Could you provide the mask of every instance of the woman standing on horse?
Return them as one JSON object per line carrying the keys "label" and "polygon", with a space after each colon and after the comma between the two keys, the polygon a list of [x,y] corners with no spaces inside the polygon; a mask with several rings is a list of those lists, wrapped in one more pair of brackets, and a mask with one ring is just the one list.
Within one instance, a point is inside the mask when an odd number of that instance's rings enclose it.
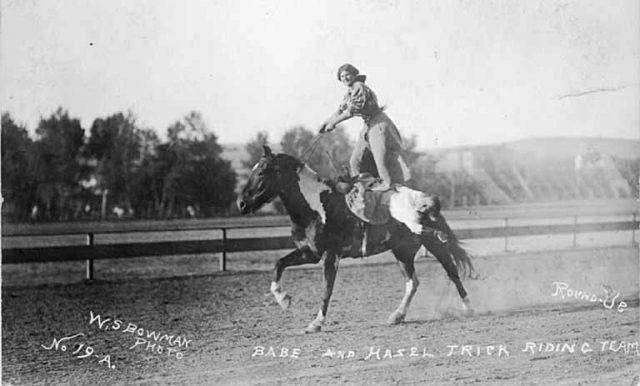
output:
{"label": "woman standing on horse", "polygon": [[[336,112],[323,123],[320,128],[320,133],[333,131],[338,123],[358,115],[364,120],[364,126],[359,136],[350,160],[351,175],[356,176],[360,175],[363,160],[367,156],[372,156],[378,175],[383,180],[383,185],[379,189],[389,188],[394,184],[403,184],[410,179],[410,174],[402,155],[402,139],[395,125],[378,104],[377,98],[373,91],[365,84],[366,76],[360,75],[358,70],[352,64],[345,64],[339,67],[337,74],[338,78],[348,89],[343,101]],[[372,172],[376,171],[364,170]]]}

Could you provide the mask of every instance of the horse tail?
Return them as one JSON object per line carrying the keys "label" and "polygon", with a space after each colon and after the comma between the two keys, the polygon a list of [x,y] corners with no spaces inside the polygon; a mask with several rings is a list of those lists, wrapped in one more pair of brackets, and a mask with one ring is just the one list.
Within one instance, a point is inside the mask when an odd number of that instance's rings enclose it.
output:
{"label": "horse tail", "polygon": [[455,238],[452,234],[448,234],[450,238],[449,245],[449,249],[458,268],[460,276],[464,278],[469,278],[474,279],[478,277],[476,273],[475,274],[475,269],[471,260],[471,255],[461,246],[461,242]]}

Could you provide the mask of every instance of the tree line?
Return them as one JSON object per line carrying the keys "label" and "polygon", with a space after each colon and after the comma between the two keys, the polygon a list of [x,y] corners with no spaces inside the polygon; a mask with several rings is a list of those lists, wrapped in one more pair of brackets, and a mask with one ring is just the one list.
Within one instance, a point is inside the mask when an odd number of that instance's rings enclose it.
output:
{"label": "tree line", "polygon": [[198,214],[205,217],[227,212],[234,198],[234,188],[237,177],[229,162],[221,158],[222,148],[198,112],[191,112],[167,128],[167,140],[161,141],[155,131],[141,126],[132,113],[118,113],[94,120],[87,133],[78,119],[70,116],[66,110],[60,108],[49,117],[41,118],[35,130],[36,138],[31,139],[25,126],[16,122],[7,112],[2,114],[2,171],[3,218],[15,221],[37,220],[58,221],[85,219],[98,219],[109,217],[115,211],[118,215],[139,218],[172,218]]}
{"label": "tree line", "polygon": [[[223,149],[214,133],[207,125],[199,112],[192,111],[166,128],[166,140],[160,140],[156,130],[142,126],[131,112],[121,112],[95,119],[88,130],[82,127],[79,119],[70,116],[67,110],[59,108],[48,117],[41,118],[35,130],[35,138],[31,138],[25,125],[18,123],[7,113],[3,113],[1,138],[2,154],[1,170],[3,203],[3,219],[16,222],[43,221],[96,220],[115,217],[158,219],[216,216],[234,214],[237,185],[242,184],[247,173],[263,154],[263,145],[270,144],[269,132],[259,131],[244,147],[248,156],[242,163],[244,170],[233,170],[230,161],[221,157]],[[295,126],[286,131],[279,142],[280,151],[303,159],[323,177],[333,178],[348,173],[347,166],[353,145],[343,128],[321,136],[302,126]],[[447,198],[451,181],[435,172],[435,158],[415,152],[416,138],[406,140],[406,157],[412,169],[413,187],[441,195]]]}

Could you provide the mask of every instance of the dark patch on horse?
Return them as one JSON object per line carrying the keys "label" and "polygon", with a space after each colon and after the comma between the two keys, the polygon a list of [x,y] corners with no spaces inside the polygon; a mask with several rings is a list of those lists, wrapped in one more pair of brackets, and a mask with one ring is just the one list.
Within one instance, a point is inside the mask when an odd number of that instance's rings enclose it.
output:
{"label": "dark patch on horse", "polygon": [[293,158],[285,158],[283,154],[279,154],[275,157],[277,161],[283,160],[285,161],[290,159],[297,161],[293,163],[277,162],[278,173],[282,176],[292,175],[294,179],[290,181],[283,181],[285,186],[289,188],[282,191],[281,198],[284,205],[287,209],[293,223],[292,230],[292,235],[299,240],[306,237],[305,232],[306,228],[315,220],[319,217],[319,214],[311,208],[298,187],[299,178],[297,172],[293,173],[283,173],[285,168],[289,168],[295,171],[305,165]]}
{"label": "dark patch on horse", "polygon": [[343,194],[334,190],[321,192],[321,199],[326,215],[326,223],[324,229],[327,245],[336,252],[340,251],[343,257],[362,257],[383,252],[402,244],[408,244],[412,246],[419,246],[418,242],[405,225],[393,219],[384,225],[374,225],[366,223],[353,214],[347,205]]}
{"label": "dark patch on horse", "polygon": [[326,245],[334,252],[344,256],[353,256],[354,249],[357,251],[360,247],[363,236],[363,230],[356,217],[351,213],[346,204],[344,199],[344,195],[333,190],[327,190],[320,193],[320,200],[326,213],[326,220],[324,228],[324,233],[326,240]]}

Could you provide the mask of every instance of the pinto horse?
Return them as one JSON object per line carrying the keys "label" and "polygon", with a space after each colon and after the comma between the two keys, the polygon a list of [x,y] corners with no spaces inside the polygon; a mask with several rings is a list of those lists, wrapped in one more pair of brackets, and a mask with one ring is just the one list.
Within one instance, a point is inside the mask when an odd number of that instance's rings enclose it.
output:
{"label": "pinto horse", "polygon": [[[325,290],[317,317],[306,327],[306,332],[319,332],[326,317],[340,259],[344,257],[364,257],[390,250],[397,260],[406,281],[405,292],[399,306],[389,317],[389,324],[395,324],[403,321],[419,284],[414,265],[415,255],[422,245],[437,258],[458,290],[464,312],[470,312],[470,302],[461,281],[458,268],[465,274],[473,269],[469,256],[459,243],[439,211],[439,201],[421,192],[402,187],[398,189],[397,198],[391,201],[391,213],[393,217],[385,224],[375,225],[366,223],[352,213],[345,202],[345,195],[335,190],[335,182],[322,179],[308,166],[294,157],[286,154],[273,154],[268,146],[264,146],[264,154],[252,170],[237,204],[241,214],[252,213],[279,195],[292,221],[292,235],[296,248],[276,262],[271,287],[271,291],[279,305],[286,310],[290,305],[291,299],[279,282],[286,267],[317,263],[323,259]],[[416,202],[415,197],[431,198],[431,205],[423,206],[421,213],[409,204]]]}

